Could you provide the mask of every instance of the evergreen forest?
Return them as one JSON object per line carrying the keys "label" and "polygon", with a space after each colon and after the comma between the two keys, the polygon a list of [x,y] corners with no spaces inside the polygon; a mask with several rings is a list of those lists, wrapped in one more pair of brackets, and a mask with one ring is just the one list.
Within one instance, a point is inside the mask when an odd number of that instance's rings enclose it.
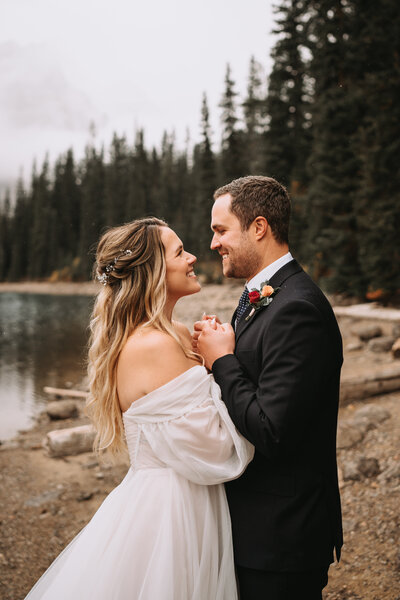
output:
{"label": "evergreen forest", "polygon": [[148,215],[164,218],[183,240],[186,248],[200,258],[198,272],[213,274],[219,257],[210,251],[210,213],[215,188],[247,173],[272,176],[288,187],[292,200],[291,251],[326,292],[385,299],[400,291],[400,5],[396,0],[280,0],[275,7],[273,66],[266,81],[262,64],[250,56],[246,96],[239,97],[231,66],[227,66],[218,109],[221,122],[221,139],[214,143],[210,125],[210,109],[205,93],[202,99],[198,139],[192,150],[177,148],[173,133],[163,132],[160,147],[147,148],[143,129],[136,132],[134,144],[129,145],[125,136],[114,135],[109,148],[97,148],[94,142],[88,143],[83,160],[77,160],[69,149],[51,165],[48,160],[33,169],[28,187],[19,180],[14,203],[6,192],[0,215],[0,281],[50,279],[85,280],[91,277],[94,245],[105,228]]}

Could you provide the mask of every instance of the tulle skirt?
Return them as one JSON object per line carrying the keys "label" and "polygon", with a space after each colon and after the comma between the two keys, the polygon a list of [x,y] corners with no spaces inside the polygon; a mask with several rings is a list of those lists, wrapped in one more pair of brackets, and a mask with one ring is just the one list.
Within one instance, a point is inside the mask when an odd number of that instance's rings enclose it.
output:
{"label": "tulle skirt", "polygon": [[89,523],[64,550],[39,580],[26,598],[30,600],[233,600],[237,598],[234,567],[230,518],[223,485],[199,485],[189,481],[169,468],[145,468],[135,471],[131,468],[120,485],[109,494]]}

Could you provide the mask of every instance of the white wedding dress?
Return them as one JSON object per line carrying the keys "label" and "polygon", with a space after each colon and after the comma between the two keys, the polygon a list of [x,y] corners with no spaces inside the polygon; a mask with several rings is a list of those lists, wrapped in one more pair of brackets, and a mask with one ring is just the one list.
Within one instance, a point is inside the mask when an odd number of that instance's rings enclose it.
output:
{"label": "white wedding dress", "polygon": [[253,457],[254,447],[237,432],[220,397],[219,387],[203,366],[195,366],[159,388],[134,402],[123,415],[131,466],[123,481],[107,497],[89,523],[74,539],[47,570],[27,596],[29,600],[233,600],[237,597],[234,568],[230,516],[222,482],[238,477]]}

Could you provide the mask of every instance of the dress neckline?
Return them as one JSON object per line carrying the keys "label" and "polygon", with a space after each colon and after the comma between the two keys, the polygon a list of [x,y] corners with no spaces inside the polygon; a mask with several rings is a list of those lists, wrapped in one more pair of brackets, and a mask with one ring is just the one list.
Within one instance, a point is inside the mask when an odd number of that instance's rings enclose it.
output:
{"label": "dress neckline", "polygon": [[207,372],[206,367],[202,365],[194,365],[177,376],[173,378],[164,384],[158,387],[146,394],[133,401],[126,411],[122,411],[122,416],[126,415],[130,411],[132,407],[136,407],[139,404],[144,400],[146,400],[154,394],[160,391],[165,389],[185,376],[194,369],[203,369]]}

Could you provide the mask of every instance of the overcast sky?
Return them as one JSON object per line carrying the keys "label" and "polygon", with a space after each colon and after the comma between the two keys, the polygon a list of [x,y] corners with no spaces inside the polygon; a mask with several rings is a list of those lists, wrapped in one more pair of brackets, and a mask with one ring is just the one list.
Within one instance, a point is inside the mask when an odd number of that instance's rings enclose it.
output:
{"label": "overcast sky", "polygon": [[96,139],[108,147],[113,131],[126,135],[131,143],[135,128],[144,127],[146,146],[159,145],[163,130],[175,130],[179,146],[183,146],[187,127],[190,131],[192,141],[198,141],[202,92],[207,92],[212,120],[215,148],[219,142],[219,103],[224,87],[223,81],[227,62],[231,63],[232,73],[239,92],[245,93],[250,56],[254,55],[268,74],[271,64],[269,53],[274,41],[271,31],[274,23],[271,1],[263,0],[132,0],[0,0],[0,183],[16,178],[22,169],[25,178],[30,176],[33,158],[41,164],[48,149],[51,160],[72,146],[79,158],[89,137],[89,124],[94,121],[97,130]]}

